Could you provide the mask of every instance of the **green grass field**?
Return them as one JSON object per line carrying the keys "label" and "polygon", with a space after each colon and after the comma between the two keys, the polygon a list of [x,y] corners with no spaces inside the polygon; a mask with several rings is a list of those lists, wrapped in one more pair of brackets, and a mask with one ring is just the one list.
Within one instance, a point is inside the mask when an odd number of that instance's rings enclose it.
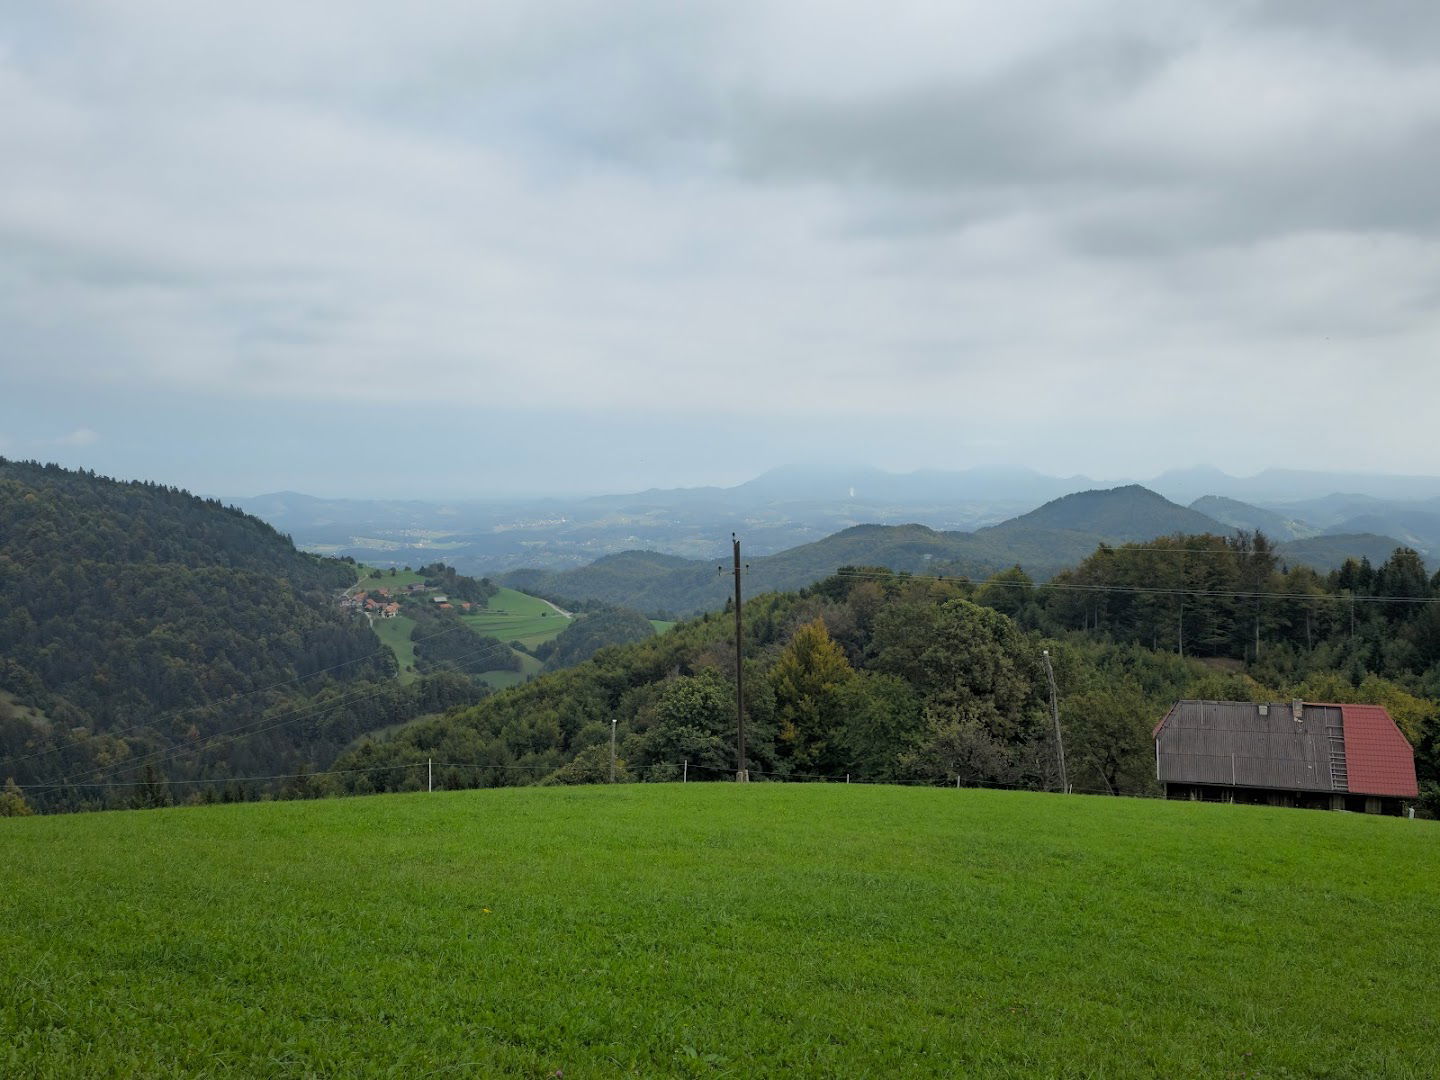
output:
{"label": "green grass field", "polygon": [[415,647],[410,637],[415,625],[415,620],[403,615],[398,615],[392,618],[374,618],[371,624],[374,631],[381,642],[392,650],[399,666],[398,677],[402,683],[410,683],[420,676],[412,669],[415,662]]}
{"label": "green grass field", "polygon": [[675,621],[671,621],[651,619],[650,622],[657,635],[663,634],[676,625]]}
{"label": "green grass field", "polygon": [[505,642],[519,640],[529,648],[533,648],[558,635],[571,622],[542,600],[503,586],[488,602],[488,608],[475,614],[463,616],[465,622],[478,632],[498,638]]}
{"label": "green grass field", "polygon": [[521,665],[520,671],[489,671],[476,676],[477,680],[496,690],[504,689],[518,685],[539,673],[543,667],[543,662],[527,654],[515,653],[519,658]]}
{"label": "green grass field", "polygon": [[378,579],[371,576],[375,568],[362,565],[359,569],[360,577],[359,582],[349,591],[370,590],[383,587],[394,592],[407,585],[414,583],[423,584],[425,575],[400,569],[392,576],[388,570],[382,570]]}
{"label": "green grass field", "polygon": [[696,784],[461,792],[0,820],[0,1076],[35,1077],[222,1075],[453,1077],[773,1076],[1424,1077],[1440,1074],[1440,831],[1434,823],[1265,808],[1029,794],[835,785]]}

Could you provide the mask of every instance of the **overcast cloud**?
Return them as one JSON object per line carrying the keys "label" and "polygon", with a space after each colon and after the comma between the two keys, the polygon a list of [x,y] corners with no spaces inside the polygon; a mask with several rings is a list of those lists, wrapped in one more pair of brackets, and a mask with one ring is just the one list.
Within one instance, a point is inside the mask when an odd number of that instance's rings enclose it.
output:
{"label": "overcast cloud", "polygon": [[423,472],[423,494],[725,482],[783,461],[834,457],[904,469],[1010,462],[1062,472],[1139,476],[1203,460],[1243,473],[1274,465],[1440,473],[1440,199],[1440,6],[1430,2],[1071,0],[970,3],[543,3],[40,0],[9,6],[0,28],[0,449],[237,494],[286,487],[338,494],[396,494]]}

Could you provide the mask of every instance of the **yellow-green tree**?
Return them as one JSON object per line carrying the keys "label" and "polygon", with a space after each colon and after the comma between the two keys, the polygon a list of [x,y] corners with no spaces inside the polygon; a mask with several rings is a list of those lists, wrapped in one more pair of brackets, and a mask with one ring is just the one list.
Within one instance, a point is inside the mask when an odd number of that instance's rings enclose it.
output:
{"label": "yellow-green tree", "polygon": [[0,817],[17,816],[29,816],[32,811],[22,791],[12,778],[7,779],[3,789],[0,793]]}
{"label": "yellow-green tree", "polygon": [[855,676],[843,652],[831,638],[822,619],[817,618],[797,630],[770,672],[769,679],[775,698],[780,745],[797,769],[817,768],[831,764],[827,758],[838,742],[843,727],[838,690]]}

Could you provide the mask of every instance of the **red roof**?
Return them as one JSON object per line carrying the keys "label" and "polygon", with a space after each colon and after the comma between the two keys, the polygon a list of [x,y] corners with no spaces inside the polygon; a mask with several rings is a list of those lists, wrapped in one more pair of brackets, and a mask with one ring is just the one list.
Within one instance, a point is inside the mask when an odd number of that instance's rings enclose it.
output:
{"label": "red roof", "polygon": [[1353,793],[1415,798],[1419,796],[1412,748],[1384,707],[1372,705],[1342,705],[1346,765],[1349,791]]}

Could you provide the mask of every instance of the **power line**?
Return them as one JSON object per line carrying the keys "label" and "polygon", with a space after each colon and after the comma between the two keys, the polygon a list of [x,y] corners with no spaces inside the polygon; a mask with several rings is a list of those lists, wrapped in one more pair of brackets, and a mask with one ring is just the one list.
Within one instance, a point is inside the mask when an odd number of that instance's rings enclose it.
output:
{"label": "power line", "polygon": [[[137,723],[121,729],[95,733],[119,738],[137,731],[155,727],[158,723],[193,712],[225,706],[251,697],[305,681],[388,653],[393,655],[393,651],[387,645],[380,649],[348,661],[302,675],[248,691],[238,692],[228,697],[191,705],[179,706],[151,716],[147,721]],[[23,756],[8,758],[9,763],[14,764],[61,751],[64,747],[49,747]],[[464,628],[463,623],[411,641],[415,643],[423,643]]]}
{"label": "power line", "polygon": [[[436,767],[502,771],[552,772],[564,765],[543,765],[447,762],[428,760],[417,762],[407,762],[361,768],[316,770],[299,773],[235,777],[211,777],[207,778],[80,782],[72,786],[86,788],[112,788],[150,786],[191,786],[208,784],[253,783],[334,775],[366,774],[408,769]],[[647,765],[626,765],[629,771],[636,772],[667,767],[681,767],[667,762]],[[16,786],[23,790],[34,791],[48,790],[52,785],[28,784]]]}
{"label": "power line", "polygon": [[1420,605],[1440,604],[1440,597],[1399,597],[1322,593],[1310,594],[1255,591],[1191,589],[1171,587],[1106,585],[1067,582],[1025,582],[997,579],[979,581],[962,576],[924,575],[901,572],[867,571],[845,568],[835,570],[836,577],[896,581],[929,581],[953,584],[964,584],[976,587],[998,587],[1048,589],[1100,593],[1251,599],[1267,599],[1297,601],[1326,601],[1342,603],[1400,603]]}
{"label": "power line", "polygon": [[[89,777],[116,770],[128,771],[162,763],[174,756],[213,748],[226,742],[253,737],[289,723],[315,718],[340,707],[360,701],[379,697],[388,691],[388,685],[383,689],[362,691],[327,702],[308,702],[276,717],[260,717],[228,729],[210,733],[190,745],[178,743],[152,751],[138,758],[90,770]],[[498,642],[447,661],[453,665],[510,650],[508,645]],[[68,777],[44,786],[47,790],[81,786],[92,786],[93,782],[73,777]],[[263,725],[252,731],[243,730],[258,724]]]}

